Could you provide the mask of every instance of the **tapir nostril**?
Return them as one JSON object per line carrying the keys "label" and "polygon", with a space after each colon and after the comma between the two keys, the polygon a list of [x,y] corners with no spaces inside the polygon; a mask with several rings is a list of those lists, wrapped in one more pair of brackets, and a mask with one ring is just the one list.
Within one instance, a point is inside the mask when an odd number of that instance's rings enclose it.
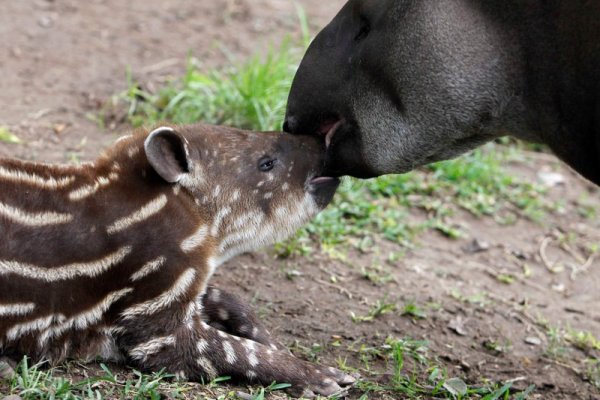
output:
{"label": "tapir nostril", "polygon": [[283,131],[289,133],[296,133],[295,131],[297,127],[297,122],[296,118],[292,117],[287,117],[284,122],[283,125]]}

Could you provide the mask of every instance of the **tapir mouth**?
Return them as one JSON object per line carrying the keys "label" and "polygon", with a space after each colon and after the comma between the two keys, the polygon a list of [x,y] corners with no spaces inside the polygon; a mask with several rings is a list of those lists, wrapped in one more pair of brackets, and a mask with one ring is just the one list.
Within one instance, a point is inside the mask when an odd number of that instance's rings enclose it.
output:
{"label": "tapir mouth", "polygon": [[325,122],[320,126],[318,130],[319,134],[325,137],[325,142],[326,148],[329,148],[334,135],[340,127],[344,124],[344,120],[340,118],[336,119]]}
{"label": "tapir mouth", "polygon": [[334,177],[324,176],[320,176],[310,179],[309,184],[316,186],[322,185],[335,184],[339,184],[339,179]]}

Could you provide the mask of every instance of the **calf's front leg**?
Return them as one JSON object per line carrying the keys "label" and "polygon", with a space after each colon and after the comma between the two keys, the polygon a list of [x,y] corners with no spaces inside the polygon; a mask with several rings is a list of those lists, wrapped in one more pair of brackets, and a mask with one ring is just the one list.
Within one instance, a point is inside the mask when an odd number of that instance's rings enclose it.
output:
{"label": "calf's front leg", "polygon": [[258,342],[275,350],[287,351],[286,347],[282,345],[275,339],[271,335],[269,331],[265,328],[260,320],[250,306],[245,303],[238,297],[221,289],[209,285],[204,295],[201,296],[202,314],[209,325],[232,335]]}
{"label": "calf's front leg", "polygon": [[[218,376],[230,376],[235,379],[257,382],[263,385],[268,385],[274,382],[291,384],[290,392],[295,395],[311,396],[316,394],[328,396],[340,391],[342,386],[348,385],[354,382],[354,378],[334,368],[323,367],[297,358],[287,352],[256,341],[227,333],[211,326],[204,321],[201,305],[196,302],[192,302],[184,308],[166,309],[157,314],[122,321],[118,342],[134,366],[147,371],[156,371],[163,369],[182,378],[207,382]],[[178,313],[176,309],[188,311]]]}

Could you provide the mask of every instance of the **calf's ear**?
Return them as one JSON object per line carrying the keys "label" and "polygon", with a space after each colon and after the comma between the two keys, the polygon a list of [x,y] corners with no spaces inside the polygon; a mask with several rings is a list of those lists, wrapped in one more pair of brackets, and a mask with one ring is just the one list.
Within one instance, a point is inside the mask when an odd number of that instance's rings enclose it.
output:
{"label": "calf's ear", "polygon": [[161,127],[154,130],[149,134],[144,143],[144,148],[146,156],[150,164],[157,173],[166,181],[172,183],[179,182],[190,170],[190,164],[188,144],[185,138],[176,132],[173,128],[167,127]]}

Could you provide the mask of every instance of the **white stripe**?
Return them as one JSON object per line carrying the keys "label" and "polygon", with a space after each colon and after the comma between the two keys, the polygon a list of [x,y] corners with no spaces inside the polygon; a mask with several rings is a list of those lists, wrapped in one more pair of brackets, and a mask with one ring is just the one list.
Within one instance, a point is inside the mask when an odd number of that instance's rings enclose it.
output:
{"label": "white stripe", "polygon": [[120,315],[125,319],[130,319],[140,315],[151,315],[167,307],[176,301],[181,297],[185,295],[193,283],[196,275],[196,271],[194,268],[190,268],[183,272],[171,287],[160,295],[147,301],[135,305],[123,311]]}
{"label": "white stripe", "polygon": [[138,210],[129,215],[118,220],[109,226],[107,228],[107,233],[112,234],[122,231],[135,224],[144,221],[157,213],[164,208],[167,203],[167,197],[164,193],[143,206]]}
{"label": "white stripe", "polygon": [[54,320],[64,321],[65,317],[61,314],[57,314],[39,318],[26,322],[14,325],[6,333],[6,338],[10,341],[14,340],[18,338],[31,332],[42,330],[48,328]]}
{"label": "white stripe", "polygon": [[195,233],[188,237],[182,242],[180,246],[182,250],[186,253],[190,252],[200,246],[205,240],[208,233],[208,229],[206,225],[202,225]]}
{"label": "white stripe", "polygon": [[171,346],[175,345],[176,340],[174,335],[170,335],[168,336],[160,337],[152,339],[144,343],[138,345],[128,352],[131,358],[145,362],[149,356],[153,355],[160,351],[163,347],[167,346]]}
{"label": "white stripe", "polygon": [[65,332],[70,329],[82,330],[86,329],[91,325],[100,321],[105,313],[110,307],[113,304],[127,294],[133,291],[133,288],[126,288],[110,293],[106,296],[98,303],[89,309],[82,312],[62,321],[56,324],[54,322],[50,327],[46,328],[39,338],[38,343],[40,347],[44,346],[51,337],[58,337]]}
{"label": "white stripe", "polygon": [[212,227],[211,230],[211,235],[215,237],[218,233],[222,222],[225,217],[230,214],[231,210],[231,208],[229,207],[225,207],[218,212]]}
{"label": "white stripe", "polygon": [[33,311],[35,307],[35,303],[16,303],[12,304],[0,305],[0,316],[20,316],[28,314]]}
{"label": "white stripe", "polygon": [[75,181],[75,176],[68,176],[58,179],[52,178],[54,177],[45,178],[36,174],[29,173],[22,171],[8,169],[0,166],[0,179],[4,179],[12,182],[32,184],[41,188],[48,189],[58,189],[66,187]]}
{"label": "white stripe", "polygon": [[26,226],[37,227],[67,223],[73,220],[73,215],[69,214],[64,214],[52,212],[46,212],[32,213],[1,203],[0,204],[0,215],[1,215],[12,221]]}
{"label": "white stripe", "polygon": [[164,265],[166,259],[164,256],[160,256],[155,259],[145,264],[138,271],[131,275],[130,280],[134,282],[139,280],[160,269],[160,267]]}
{"label": "white stripe", "polygon": [[129,246],[125,246],[117,251],[101,259],[85,263],[76,263],[62,266],[45,268],[33,265],[10,261],[0,260],[0,275],[4,275],[12,273],[22,277],[42,280],[50,282],[75,278],[84,276],[89,277],[94,277],[99,275],[120,262],[131,252],[132,248]]}
{"label": "white stripe", "polygon": [[84,199],[96,193],[99,189],[107,186],[111,183],[110,178],[111,178],[115,180],[118,179],[118,175],[114,173],[111,173],[109,178],[103,177],[98,177],[93,185],[89,185],[83,186],[69,193],[69,199],[73,201],[79,201]]}

